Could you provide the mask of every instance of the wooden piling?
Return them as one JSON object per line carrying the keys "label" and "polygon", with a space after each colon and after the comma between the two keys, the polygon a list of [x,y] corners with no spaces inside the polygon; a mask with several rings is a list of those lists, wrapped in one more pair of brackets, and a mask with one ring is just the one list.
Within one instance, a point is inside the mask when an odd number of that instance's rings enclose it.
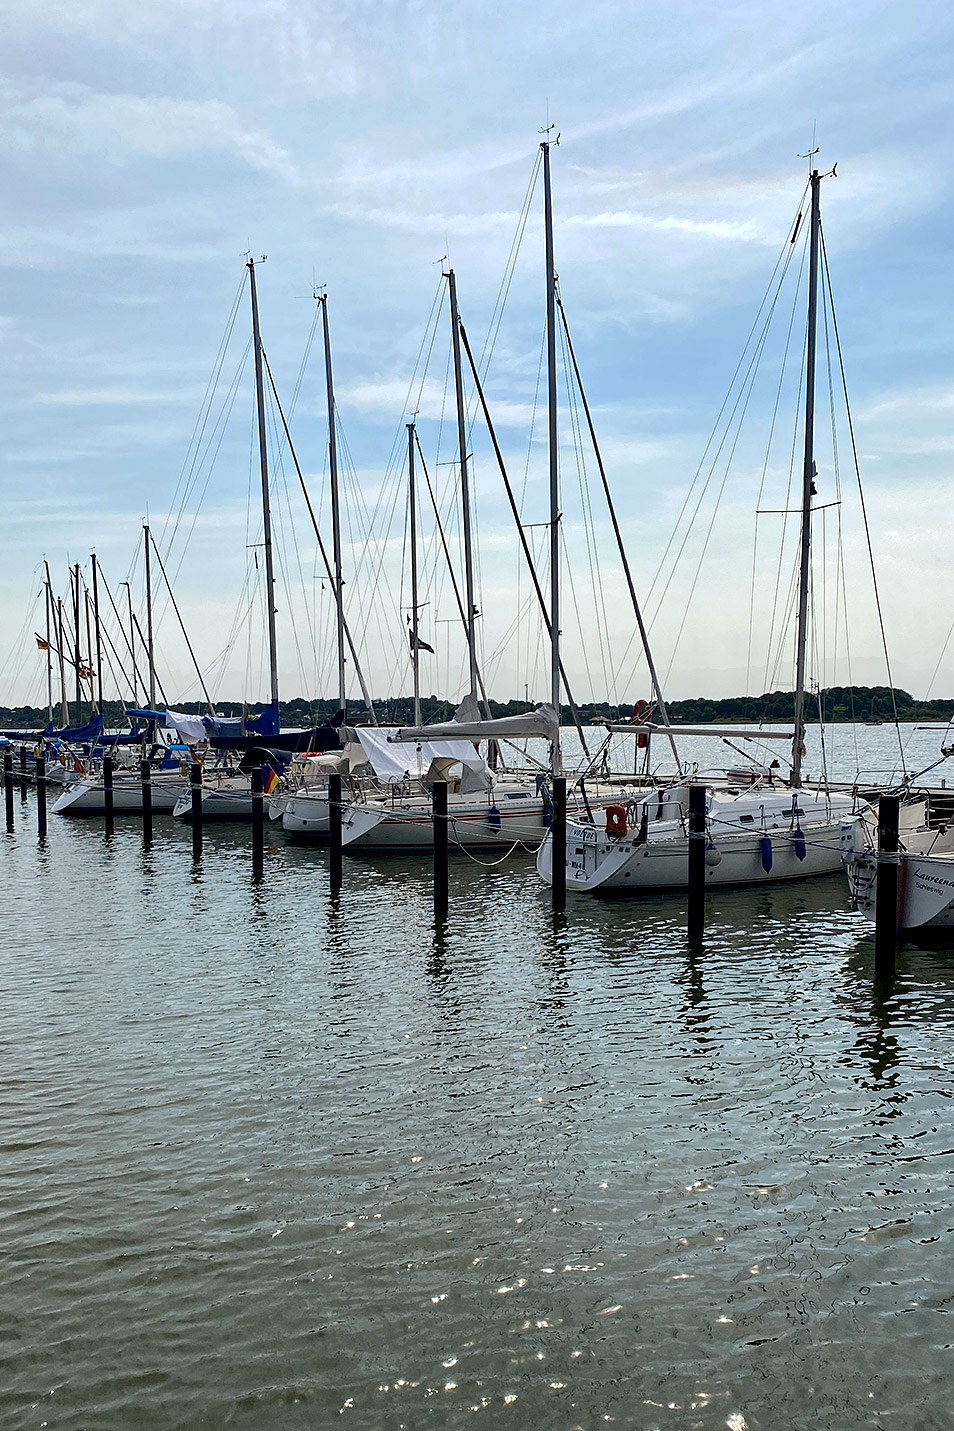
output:
{"label": "wooden piling", "polygon": [[3,756],[4,788],[6,823],[6,830],[11,834],[14,830],[14,783],[12,750],[6,749]]}
{"label": "wooden piling", "polygon": [[328,784],[329,816],[329,875],[330,889],[334,894],[341,889],[343,875],[342,856],[342,779],[340,774],[330,774]]}
{"label": "wooden piling", "polygon": [[435,919],[442,922],[448,915],[448,791],[447,782],[435,781],[432,790],[433,840],[434,857],[433,866],[434,889],[433,894]]}
{"label": "wooden piling", "polygon": [[875,977],[879,980],[891,979],[895,972],[898,923],[898,900],[900,867],[899,850],[899,822],[900,800],[897,795],[882,795],[879,800],[877,874],[875,922]]}
{"label": "wooden piling", "polygon": [[47,788],[46,765],[45,757],[38,755],[35,759],[35,778],[37,797],[37,826],[38,836],[43,837],[47,834]]}
{"label": "wooden piling", "polygon": [[153,835],[152,784],[152,768],[149,760],[141,760],[140,765],[141,781],[143,842],[145,846],[151,846]]}
{"label": "wooden piling", "polygon": [[190,764],[191,818],[192,840],[192,852],[194,860],[201,858],[203,849],[203,803],[202,780],[202,764],[195,761]]}
{"label": "wooden piling", "polygon": [[566,778],[562,776],[554,776],[552,783],[553,809],[551,829],[551,883],[552,909],[554,913],[564,912],[566,905]]}
{"label": "wooden piling", "polygon": [[688,891],[687,930],[690,941],[700,941],[703,936],[705,923],[706,833],[706,792],[704,786],[695,784],[689,786],[688,821]]}
{"label": "wooden piling", "polygon": [[261,878],[264,870],[264,799],[263,776],[261,767],[257,766],[251,772],[252,828],[252,862],[253,878]]}
{"label": "wooden piling", "polygon": [[113,781],[114,775],[113,758],[107,755],[103,760],[103,778],[105,821],[105,836],[112,836],[115,828],[115,819],[114,786]]}
{"label": "wooden piling", "polygon": [[28,797],[27,757],[27,751],[25,746],[21,745],[19,753],[20,782],[20,794],[21,804],[26,804]]}

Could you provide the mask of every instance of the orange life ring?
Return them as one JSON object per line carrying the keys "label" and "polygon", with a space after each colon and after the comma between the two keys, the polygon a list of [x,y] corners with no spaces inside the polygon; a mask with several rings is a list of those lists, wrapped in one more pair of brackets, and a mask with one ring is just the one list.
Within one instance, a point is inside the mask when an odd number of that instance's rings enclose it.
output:
{"label": "orange life ring", "polygon": [[625,808],[621,805],[607,805],[605,809],[606,823],[605,828],[607,836],[614,837],[621,837],[627,834],[627,824]]}

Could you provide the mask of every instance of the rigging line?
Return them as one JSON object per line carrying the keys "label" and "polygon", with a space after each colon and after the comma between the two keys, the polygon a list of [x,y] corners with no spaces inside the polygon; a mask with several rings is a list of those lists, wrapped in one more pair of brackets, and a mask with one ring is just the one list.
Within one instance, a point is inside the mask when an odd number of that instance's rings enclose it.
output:
{"label": "rigging line", "polygon": [[[638,598],[600,448],[575,353],[561,294],[557,288],[556,300],[559,310],[576,384],[580,394],[601,481],[612,525],[647,663],[662,722],[668,726],[669,720]],[[674,739],[670,736],[669,741],[678,771],[682,774],[682,765]]]}
{"label": "rigging line", "polygon": [[150,534],[152,548],[168,591],[171,603],[176,615],[199,681],[205,699],[211,714],[212,708],[212,703],[190,639],[155,540]]}
{"label": "rigging line", "polygon": [[[211,409],[213,395],[219,379],[234,326],[247,277],[244,268],[232,306],[200,407],[170,503],[173,508],[191,453],[192,458],[187,485],[197,461],[202,439]],[[168,514],[158,540],[164,540],[169,520]]]}
{"label": "rigging line", "polygon": [[776,292],[757,344],[752,353],[743,383],[739,390],[727,424],[719,443],[697,501],[696,506],[657,606],[657,614],[667,593],[710,484],[721,461],[724,446],[732,439],[721,480],[718,489],[680,625],[674,641],[666,676],[669,679],[712,535],[716,518],[729,476],[766,343],[778,296]]}
{"label": "rigging line", "polygon": [[[324,544],[307,488],[300,466],[267,357],[263,351],[263,359],[277,410],[279,414],[290,454],[293,462],[329,581],[334,582],[333,567]],[[344,620],[344,628],[359,684],[368,710],[377,725],[377,720],[373,705],[365,683],[360,663],[347,620]]]}
{"label": "rigging line", "polygon": [[[576,473],[581,505],[581,519],[587,556],[590,590],[593,602],[603,684],[603,689],[615,698],[615,683],[611,692],[606,646],[608,623],[604,603],[601,609],[594,563],[594,538],[592,504],[588,502],[588,486],[579,410],[571,379],[565,331],[561,326],[558,330],[562,373]],[[583,628],[581,624],[579,629],[582,638]],[[567,551],[567,544],[564,540],[563,547]],[[586,658],[588,670],[588,645]],[[591,689],[595,689],[591,677]]]}
{"label": "rigging line", "polygon": [[[195,530],[200,508],[205,498],[217,458],[226,434],[227,427],[240,387],[241,381],[251,350],[252,341],[250,336],[239,362],[209,438],[199,473],[206,467],[205,479],[175,569],[172,574],[173,583],[178,581],[184,559]],[[185,504],[194,493],[195,483],[183,496],[175,526],[176,532],[184,514]],[[171,556],[172,539],[165,554]]]}
{"label": "rigging line", "polygon": [[[464,325],[460,323],[460,334],[495,455],[519,539],[549,639],[553,636],[548,603],[538,577],[533,556],[530,549],[495,430]],[[585,754],[589,756],[583,729],[561,657],[560,672],[573,722],[577,729]]]}
{"label": "rigging line", "polygon": [[[766,445],[765,454],[756,503],[756,517],[753,550],[752,584],[750,592],[750,605],[746,676],[746,690],[749,689],[752,649],[754,638],[754,612],[757,569],[758,518],[769,467],[783,388],[788,369],[788,363],[798,306],[798,302],[808,250],[807,244],[803,241],[798,274],[796,280],[772,416]],[[789,466],[789,477],[784,508],[789,508],[789,498],[794,467],[794,443],[797,437],[797,427]],[[787,514],[782,526],[780,548],[784,546]],[[771,625],[768,643],[771,644]],[[776,599],[777,597],[778,575],[776,581]],[[799,397],[801,390],[801,377],[799,383]]]}
{"label": "rigging line", "polygon": [[[655,610],[649,622],[650,630],[657,619],[689,540],[692,530],[722,457],[725,446],[732,438],[729,460],[716,501],[716,511],[726,482],[729,468],[739,439],[741,424],[748,406],[767,340],[784,277],[784,271],[764,320],[756,345],[752,350],[746,370],[698,496],[684,535],[671,565],[661,593],[656,598]],[[677,530],[688,501],[688,495],[651,587],[653,593],[667,555],[675,541]],[[708,456],[718,432],[714,431],[707,444],[703,462]],[[692,482],[690,493],[695,487],[704,467],[701,463]],[[722,408],[719,422],[729,400],[727,396]],[[676,653],[674,648],[670,660],[669,671]],[[706,542],[711,534],[711,522]]]}
{"label": "rigging line", "polygon": [[[117,622],[125,644],[132,660],[134,677],[138,679],[141,687],[148,692],[148,682],[144,681],[143,677],[138,667],[133,646],[126,631],[124,621],[120,618],[117,608],[101,565],[99,569],[99,578],[102,582]],[[137,700],[137,693],[134,681],[130,681],[133,692],[133,702]]]}
{"label": "rigging line", "polygon": [[[775,294],[772,300],[772,311],[776,303],[791,260],[792,243],[788,235],[778,256],[751,325],[735,369],[692,480],[673,528],[673,533],[661,558],[655,574],[650,585],[649,598],[652,599],[656,584],[665,565],[669,551],[690,502],[693,490],[706,464],[710,449],[717,435],[753,338],[758,328],[765,306],[774,286]],[[776,285],[776,278],[781,264],[782,272]],[[803,203],[808,185],[802,196]]]}
{"label": "rigging line", "polygon": [[[290,565],[287,548],[287,535],[282,519],[288,506],[287,482],[282,450],[280,446],[273,404],[269,404],[266,391],[266,420],[269,432],[269,447],[273,454],[272,483],[276,496],[273,512],[274,523],[273,534],[277,539],[272,545],[277,559],[283,596],[286,602],[286,612],[292,634],[302,690],[306,683],[304,662],[293,600],[293,586],[290,574]],[[298,569],[301,576],[300,554],[295,536],[294,524],[290,522],[291,544],[298,561]]]}
{"label": "rigging line", "polygon": [[479,366],[485,379],[496,343],[514,276],[517,262],[532,205],[534,193],[542,163],[542,150],[538,148],[529,181],[505,266],[503,275],[480,356]]}
{"label": "rigging line", "polygon": [[845,402],[848,428],[853,461],[863,521],[881,638],[892,701],[895,728],[898,741],[902,772],[907,775],[905,754],[882,609],[869,523],[852,416],[848,394],[846,373],[840,336],[833,296],[830,271],[823,229],[819,219],[820,245],[825,282],[831,307],[832,323]]}
{"label": "rigging line", "polygon": [[[414,437],[422,468],[445,558],[447,568],[461,620],[465,631],[467,630],[467,619],[464,602],[460,591],[451,559],[444,528],[442,523],[429,472],[421,447],[416,428]],[[487,718],[490,719],[490,707],[480,666],[478,664],[476,672],[479,687]]]}

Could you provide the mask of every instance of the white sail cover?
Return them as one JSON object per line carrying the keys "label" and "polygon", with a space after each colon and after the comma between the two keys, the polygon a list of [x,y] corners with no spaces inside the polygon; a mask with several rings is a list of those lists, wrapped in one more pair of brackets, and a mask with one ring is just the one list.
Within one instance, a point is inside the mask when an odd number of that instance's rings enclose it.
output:
{"label": "white sail cover", "polygon": [[444,758],[471,766],[480,760],[471,741],[465,739],[451,740],[421,740],[397,741],[398,732],[389,732],[379,727],[361,727],[356,730],[357,737],[378,779],[385,783],[395,783],[410,775],[423,777],[428,771],[434,758]]}
{"label": "white sail cover", "polygon": [[494,719],[481,719],[477,707],[468,697],[460,706],[452,721],[428,726],[403,728],[396,731],[389,738],[394,741],[436,740],[466,737],[472,740],[537,736],[552,740],[558,728],[558,719],[554,707],[548,704],[542,705],[527,713]]}

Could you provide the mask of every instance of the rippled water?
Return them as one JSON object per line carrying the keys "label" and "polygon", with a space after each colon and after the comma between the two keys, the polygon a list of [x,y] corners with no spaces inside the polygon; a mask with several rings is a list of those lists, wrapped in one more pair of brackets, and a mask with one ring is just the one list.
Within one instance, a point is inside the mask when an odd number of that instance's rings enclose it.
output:
{"label": "rippled water", "polygon": [[329,900],[325,852],[291,847],[270,829],[266,880],[251,883],[246,830],[208,829],[202,868],[193,870],[188,832],[157,819],[156,846],[144,854],[134,820],[106,844],[100,823],[53,820],[44,850],[19,806],[17,832],[0,846],[0,1102],[2,1106],[0,1424],[5,1428],[367,1428],[497,1426],[520,1428],[949,1428],[951,1409],[954,951],[905,949],[892,993],[874,992],[869,928],[849,909],[840,877],[767,891],[712,894],[704,952],[687,951],[682,900],[576,901],[557,924],[526,859],[486,869],[460,857],[452,863],[451,916],[443,937],[432,928],[428,861],[347,860],[341,900]]}

